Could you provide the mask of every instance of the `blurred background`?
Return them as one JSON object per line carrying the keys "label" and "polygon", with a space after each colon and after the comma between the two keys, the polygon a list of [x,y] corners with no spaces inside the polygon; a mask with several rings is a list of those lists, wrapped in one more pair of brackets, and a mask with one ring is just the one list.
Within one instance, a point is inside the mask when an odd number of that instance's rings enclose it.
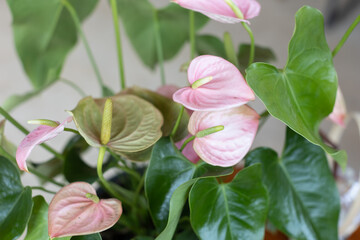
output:
{"label": "blurred background", "polygon": [[[326,25],[326,34],[330,50],[334,48],[349,26],[360,12],[360,0],[258,0],[262,7],[260,16],[251,21],[251,27],[254,33],[256,45],[272,48],[278,59],[272,63],[279,68],[283,68],[287,58],[287,46],[293,32],[295,12],[303,5],[309,5],[322,11],[325,17]],[[96,9],[82,26],[95,56],[104,80],[114,91],[118,92],[120,88],[117,65],[117,59],[111,12],[108,2],[104,0],[100,0]],[[33,89],[25,75],[15,49],[11,26],[12,21],[9,9],[5,0],[0,0],[0,105],[12,94],[22,94]],[[19,107],[10,113],[21,123],[32,130],[35,126],[27,125],[26,120],[44,118],[62,121],[69,115],[63,110],[72,110],[81,98],[79,94],[67,85],[61,82],[57,83]],[[343,92],[349,112],[355,111],[360,112],[360,26],[358,26],[334,60],[339,79],[339,83]],[[100,90],[97,83],[96,78],[82,43],[79,40],[76,47],[69,55],[62,71],[62,77],[77,83],[85,93],[94,97],[100,97]],[[125,72],[128,86],[137,85],[155,90],[160,84],[160,75],[158,67],[153,71],[149,70],[139,59],[129,41],[121,24]],[[285,129],[283,124],[272,117],[263,127],[257,136],[253,147],[262,146],[274,148],[280,153],[284,142]],[[348,152],[349,164],[357,172],[360,167],[360,142],[359,131],[355,123],[351,121],[346,129],[340,147]],[[189,44],[185,46],[174,60],[164,63],[167,83],[183,86],[187,84],[185,73],[179,71],[181,65],[190,59],[190,51]],[[249,37],[241,25],[222,24],[211,20],[200,32],[213,34],[222,38],[224,31],[229,31],[233,38],[235,47],[240,43],[249,43]],[[7,123],[5,134],[17,146],[25,135],[14,128],[11,124]],[[35,148],[30,157],[36,162],[41,162],[49,159],[50,155],[41,148]],[[49,142],[51,146],[60,151],[71,134],[65,133]],[[88,161],[92,166],[96,164],[96,151],[88,154]],[[151,0],[158,8],[168,5],[168,0]],[[262,103],[258,100],[251,105],[260,113],[264,108]],[[36,179],[29,174],[23,174],[25,186]],[[331,125],[327,120],[322,127],[326,132]]]}

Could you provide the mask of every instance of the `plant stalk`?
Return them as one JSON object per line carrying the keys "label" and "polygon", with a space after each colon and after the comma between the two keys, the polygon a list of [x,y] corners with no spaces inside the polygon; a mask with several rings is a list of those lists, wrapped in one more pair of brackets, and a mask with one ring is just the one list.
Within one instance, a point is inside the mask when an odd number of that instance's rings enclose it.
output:
{"label": "plant stalk", "polygon": [[116,0],[111,0],[111,5],[113,20],[115,34],[116,40],[117,51],[119,68],[120,80],[121,88],[122,90],[126,88],[126,83],[125,79],[124,66],[123,59],[122,48],[120,32],[119,20],[118,17],[117,4]]}
{"label": "plant stalk", "polygon": [[[75,10],[72,5],[67,1],[69,0],[62,0],[63,5],[66,7],[70,14],[74,22],[79,33],[79,35],[85,47],[88,56],[96,76],[99,84],[101,88],[102,89],[106,88],[102,79],[98,66],[96,62],[85,35],[81,27],[81,23]],[[104,92],[103,90],[103,94],[104,96]]]}
{"label": "plant stalk", "polygon": [[250,52],[249,61],[248,66],[249,66],[253,63],[255,54],[255,45],[254,36],[252,31],[250,27],[247,23],[243,22],[242,23],[242,24],[246,31],[247,31],[251,41]]}
{"label": "plant stalk", "polygon": [[161,37],[160,28],[157,11],[156,9],[153,9],[154,28],[155,33],[155,37],[157,56],[158,60],[160,69],[161,79],[161,84],[164,85],[166,84],[165,74],[164,65],[164,58],[163,54],[162,41]]}
{"label": "plant stalk", "polygon": [[332,53],[332,57],[335,57],[337,53],[338,53],[349,37],[353,31],[360,22],[360,15],[357,16],[357,17],[347,30],[342,38],[338,44],[334,49]]}

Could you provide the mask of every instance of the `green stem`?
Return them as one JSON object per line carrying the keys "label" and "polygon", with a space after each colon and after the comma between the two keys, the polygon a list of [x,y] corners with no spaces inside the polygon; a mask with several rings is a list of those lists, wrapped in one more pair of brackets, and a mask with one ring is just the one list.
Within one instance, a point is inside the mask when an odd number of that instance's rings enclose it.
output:
{"label": "green stem", "polygon": [[344,35],[338,44],[335,48],[332,53],[332,56],[335,57],[335,56],[339,51],[345,43],[349,37],[350,35],[356,27],[360,22],[360,15],[358,15],[354,22],[353,22],[345,33]]}
{"label": "green stem", "polygon": [[[29,131],[25,128],[18,122],[8,113],[1,107],[0,108],[0,114],[2,115],[17,128],[26,135],[30,134],[29,133]],[[43,143],[43,144],[39,145],[41,146],[48,151],[58,158],[62,160],[64,160],[64,159],[63,155],[62,155],[54,150],[54,149],[47,145]]]}
{"label": "green stem", "polygon": [[91,50],[89,44],[83,31],[82,31],[80,19],[79,19],[75,10],[72,5],[67,1],[69,0],[62,0],[62,4],[66,7],[72,17],[78,31],[80,37],[84,45],[88,56],[95,73],[99,84],[101,88],[102,89],[106,88],[103,81],[98,67],[96,63],[95,59]]}
{"label": "green stem", "polygon": [[64,131],[71,132],[75,134],[80,135],[80,134],[77,130],[70,128],[64,128]]}
{"label": "green stem", "polygon": [[184,111],[184,106],[181,106],[180,112],[177,119],[173,129],[170,136],[173,138],[175,136],[176,132],[177,131],[181,121]]}
{"label": "green stem", "polygon": [[189,25],[190,23],[189,30],[190,42],[191,48],[191,59],[194,59],[195,57],[196,48],[195,39],[195,15],[194,11],[189,10]]}
{"label": "green stem", "polygon": [[233,64],[237,67],[239,68],[239,63],[236,54],[233,44],[233,42],[231,36],[229,32],[225,32],[224,35],[224,46],[227,59]]}
{"label": "green stem", "polygon": [[125,167],[129,169],[128,165],[127,165],[126,161],[116,154],[111,150],[108,148],[107,149],[107,150],[111,155],[113,157],[118,161],[120,161]]}
{"label": "green stem", "polygon": [[156,46],[157,56],[159,62],[161,78],[161,84],[164,85],[166,84],[165,74],[164,65],[164,61],[162,43],[160,31],[160,28],[157,11],[156,9],[153,9],[153,13],[155,37]]}
{"label": "green stem", "polygon": [[28,167],[29,172],[37,176],[38,177],[43,179],[60,187],[64,187],[64,184],[58,182],[44,175],[36,170],[36,169],[29,166]]}
{"label": "green stem", "polygon": [[73,82],[63,78],[61,78],[60,81],[66,84],[71,87],[76,91],[83,97],[85,97],[87,94],[78,86]]}
{"label": "green stem", "polygon": [[128,203],[122,196],[112,189],[112,188],[103,175],[102,168],[104,158],[106,150],[106,148],[107,147],[104,146],[100,147],[99,152],[97,164],[97,172],[100,182],[108,193],[109,193],[113,196],[121,201],[130,204],[128,205],[132,205],[132,203]]}
{"label": "green stem", "polygon": [[270,113],[266,110],[264,110],[260,115],[260,123],[259,121],[258,132],[266,122],[270,116]]}
{"label": "green stem", "polygon": [[255,54],[255,45],[254,36],[252,31],[250,27],[247,23],[243,22],[242,23],[242,24],[246,31],[247,31],[251,41],[250,52],[249,61],[248,66],[249,66],[253,63]]}
{"label": "green stem", "polygon": [[37,186],[32,186],[31,189],[35,190],[39,190],[52,194],[56,194],[56,192],[51,191],[44,188],[45,187]]}
{"label": "green stem", "polygon": [[117,4],[116,0],[111,0],[111,5],[113,20],[114,27],[116,40],[117,51],[119,68],[120,78],[121,89],[125,89],[126,88],[126,84],[125,77],[123,60],[122,47],[121,41],[120,30],[118,15],[117,8]]}
{"label": "green stem", "polygon": [[185,148],[188,143],[195,139],[195,136],[192,136],[187,139],[185,141],[181,147],[180,150],[180,152],[182,152],[184,148]]}
{"label": "green stem", "polygon": [[119,165],[118,163],[116,166],[116,167],[122,170],[135,178],[139,181],[141,180],[141,178],[140,174],[133,170],[127,167]]}

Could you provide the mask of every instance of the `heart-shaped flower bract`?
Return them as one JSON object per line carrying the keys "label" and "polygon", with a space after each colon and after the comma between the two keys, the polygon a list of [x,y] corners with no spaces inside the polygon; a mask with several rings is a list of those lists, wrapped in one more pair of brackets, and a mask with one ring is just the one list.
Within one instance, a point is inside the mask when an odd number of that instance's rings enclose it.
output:
{"label": "heart-shaped flower bract", "polygon": [[97,197],[95,189],[89,184],[85,182],[76,182],[62,188],[54,197],[49,205],[48,216],[48,231],[50,238],[81,235],[85,235],[98,232],[103,231],[113,226],[119,219],[122,213],[122,209],[121,202],[116,199],[109,199],[101,200]]}
{"label": "heart-shaped flower bract", "polygon": [[251,19],[255,17],[259,14],[261,7],[257,1],[253,0],[232,0],[233,4],[235,4],[240,11],[243,15],[243,19],[239,19],[234,12],[225,0],[172,0],[176,3],[185,8],[193,10],[202,13],[210,18],[223,23],[237,23],[243,21],[248,22],[247,19]]}
{"label": "heart-shaped flower bract", "polygon": [[191,86],[183,88],[175,92],[173,96],[173,101],[183,104],[186,108],[197,111],[210,111],[227,109],[245,104],[250,101],[256,99],[254,94],[237,68],[229,62],[219,57],[207,55],[196,57],[190,64],[188,71],[188,80]]}
{"label": "heart-shaped flower bract", "polygon": [[58,126],[52,126],[42,125],[35,129],[31,132],[24,138],[20,144],[17,149],[16,156],[16,160],[18,165],[21,170],[29,172],[28,171],[26,163],[26,160],[35,146],[40,144],[46,141],[50,140],[54,138],[58,135],[63,132],[66,124],[72,121],[72,117],[68,117],[62,124],[58,123]]}
{"label": "heart-shaped flower bract", "polygon": [[221,111],[203,112],[194,112],[189,121],[188,129],[191,134],[196,136],[197,132],[217,126],[222,126],[225,128],[218,132],[202,137],[196,137],[193,144],[194,149],[201,159],[212,165],[225,167],[232,166],[240,162],[249,150],[252,144],[256,134],[259,122],[259,116],[256,111],[246,105]]}
{"label": "heart-shaped flower bract", "polygon": [[336,98],[335,104],[332,112],[329,116],[329,119],[333,121],[335,123],[341,126],[345,126],[345,120],[347,113],[345,102],[343,95],[340,89],[341,88],[338,88]]}

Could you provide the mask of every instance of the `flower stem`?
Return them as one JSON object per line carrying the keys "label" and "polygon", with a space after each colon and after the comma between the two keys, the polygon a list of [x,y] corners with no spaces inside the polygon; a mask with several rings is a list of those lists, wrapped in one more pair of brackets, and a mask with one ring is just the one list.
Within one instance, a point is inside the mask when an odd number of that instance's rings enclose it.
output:
{"label": "flower stem", "polygon": [[100,182],[107,192],[121,201],[130,204],[128,205],[132,205],[132,204],[125,200],[122,196],[112,189],[112,188],[103,175],[102,168],[104,158],[106,150],[106,148],[107,147],[104,146],[100,147],[99,152],[97,164],[97,172]]}
{"label": "flower stem", "polygon": [[73,82],[63,78],[60,78],[60,81],[66,84],[71,87],[76,91],[83,97],[85,97],[87,94],[77,85]]}
{"label": "flower stem", "polygon": [[[26,135],[29,134],[29,131],[25,128],[18,122],[8,113],[1,107],[0,108],[0,114],[2,115],[17,128]],[[64,156],[61,154],[57,152],[52,148],[46,144],[42,143],[44,144],[39,145],[41,146],[48,151],[58,158],[62,160],[64,160]]]}
{"label": "flower stem", "polygon": [[78,31],[80,37],[85,47],[88,56],[96,76],[99,84],[101,88],[103,91],[103,96],[104,94],[104,90],[102,89],[106,88],[103,81],[98,67],[96,63],[95,59],[91,50],[89,44],[83,31],[82,30],[80,21],[75,10],[72,5],[67,1],[69,0],[62,0],[62,4],[66,7],[70,14],[73,20]]}
{"label": "flower stem", "polygon": [[195,35],[195,15],[194,11],[191,11],[190,9],[189,14],[189,34],[190,38],[191,54],[191,59],[195,58],[196,47],[195,40],[196,42]]}
{"label": "flower stem", "polygon": [[183,114],[184,110],[184,106],[181,106],[180,112],[177,119],[173,129],[170,136],[173,138],[176,133],[176,131],[177,131],[181,121]]}
{"label": "flower stem", "polygon": [[350,35],[356,27],[360,22],[360,15],[357,16],[357,17],[347,30],[342,38],[338,44],[334,49],[332,53],[332,56],[335,57],[335,56],[339,51],[345,43],[349,37]]}
{"label": "flower stem", "polygon": [[125,77],[123,60],[122,49],[121,39],[120,32],[119,22],[117,8],[117,4],[116,0],[111,0],[111,5],[113,20],[114,27],[116,40],[117,51],[119,68],[120,76],[120,82],[122,91],[125,87],[126,89],[126,84]]}
{"label": "flower stem", "polygon": [[180,152],[182,152],[184,148],[185,148],[188,143],[195,139],[195,136],[192,136],[190,137],[184,141],[184,142],[180,149]]}
{"label": "flower stem", "polygon": [[160,31],[160,28],[157,11],[156,9],[153,9],[154,28],[155,33],[155,37],[157,56],[158,60],[160,69],[161,79],[161,84],[164,85],[166,84],[165,74],[164,65],[164,61],[162,43]]}
{"label": "flower stem", "polygon": [[239,68],[239,64],[235,51],[233,44],[233,42],[231,36],[229,32],[225,32],[224,35],[224,46],[226,54],[227,59],[233,64],[237,67]]}
{"label": "flower stem", "polygon": [[38,177],[43,179],[60,187],[64,187],[64,184],[58,182],[44,175],[36,170],[35,168],[28,166],[28,168],[29,172],[37,176]]}
{"label": "flower stem", "polygon": [[243,22],[242,23],[242,24],[246,31],[247,31],[251,41],[250,52],[249,61],[248,66],[249,66],[253,63],[255,54],[255,45],[254,36],[252,31],[250,27],[247,23]]}
{"label": "flower stem", "polygon": [[56,194],[56,192],[51,191],[44,188],[45,187],[37,186],[32,186],[31,189],[35,190],[39,190],[52,194]]}

